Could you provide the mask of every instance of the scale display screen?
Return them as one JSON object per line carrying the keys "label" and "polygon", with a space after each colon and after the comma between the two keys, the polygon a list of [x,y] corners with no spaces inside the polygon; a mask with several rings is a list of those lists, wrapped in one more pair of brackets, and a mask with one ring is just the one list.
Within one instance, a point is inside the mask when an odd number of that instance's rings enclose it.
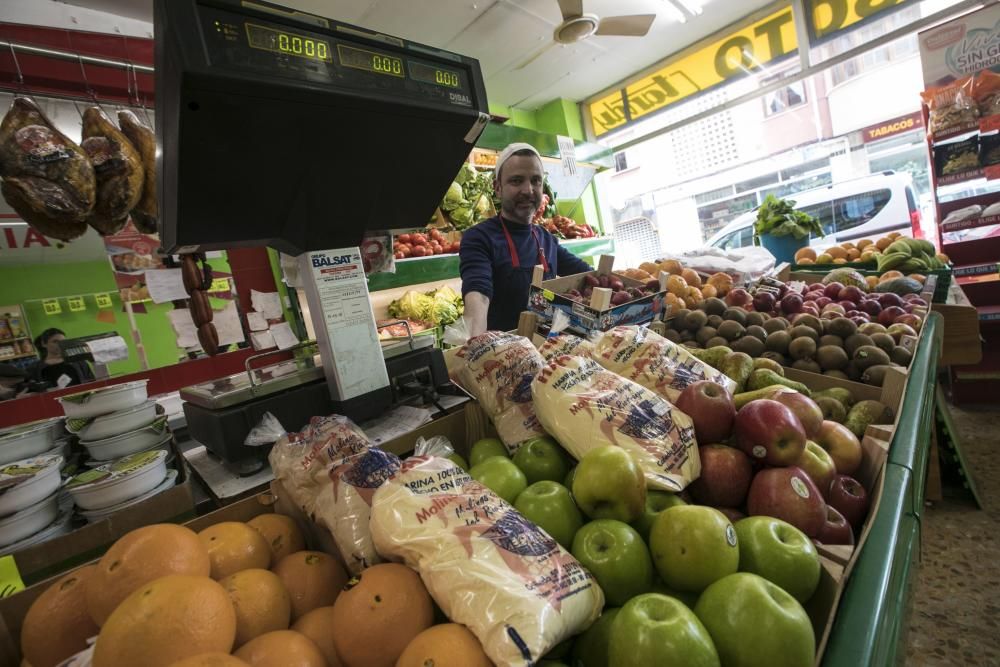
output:
{"label": "scale display screen", "polygon": [[392,76],[404,77],[403,62],[399,57],[339,44],[337,47],[340,63],[344,66]]}
{"label": "scale display screen", "polygon": [[457,72],[442,68],[430,66],[420,62],[410,61],[409,64],[410,75],[414,80],[446,87],[451,88],[457,88],[461,87],[461,77]]}
{"label": "scale display screen", "polygon": [[249,46],[253,48],[325,62],[332,62],[332,56],[329,42],[311,37],[307,37],[257,24],[246,22],[245,27]]}

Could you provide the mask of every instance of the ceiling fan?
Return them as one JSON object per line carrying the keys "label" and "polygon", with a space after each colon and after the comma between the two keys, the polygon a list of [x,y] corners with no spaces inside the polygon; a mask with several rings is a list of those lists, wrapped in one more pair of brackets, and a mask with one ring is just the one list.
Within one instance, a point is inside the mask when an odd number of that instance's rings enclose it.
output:
{"label": "ceiling fan", "polygon": [[647,14],[601,17],[595,14],[583,12],[583,0],[557,0],[563,20],[554,30],[552,42],[514,69],[519,70],[524,68],[553,46],[573,44],[595,36],[628,36],[641,37],[648,33],[655,18],[656,14]]}

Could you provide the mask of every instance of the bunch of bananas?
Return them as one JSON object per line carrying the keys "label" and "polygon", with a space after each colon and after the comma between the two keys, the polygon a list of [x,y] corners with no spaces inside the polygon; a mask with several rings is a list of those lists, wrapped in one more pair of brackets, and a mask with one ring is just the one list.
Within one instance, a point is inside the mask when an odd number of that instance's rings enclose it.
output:
{"label": "bunch of bananas", "polygon": [[891,270],[896,270],[906,273],[910,273],[947,268],[947,256],[938,254],[933,244],[926,240],[903,237],[899,237],[888,246],[881,254],[876,256],[877,269],[880,273]]}

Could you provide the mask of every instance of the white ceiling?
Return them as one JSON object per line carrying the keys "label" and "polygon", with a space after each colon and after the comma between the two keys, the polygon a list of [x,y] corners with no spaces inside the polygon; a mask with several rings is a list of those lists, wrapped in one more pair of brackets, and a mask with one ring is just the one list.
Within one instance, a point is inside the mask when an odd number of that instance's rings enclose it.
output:
{"label": "white ceiling", "polygon": [[[532,110],[558,97],[577,101],[587,98],[755,11],[770,4],[775,0],[707,0],[704,13],[681,25],[664,0],[584,0],[584,11],[602,16],[653,13],[658,14],[648,35],[641,38],[596,36],[571,46],[552,46],[527,65],[517,69],[551,43],[552,32],[561,20],[557,0],[277,0],[279,4],[474,57],[481,62],[490,102]],[[71,4],[146,21],[152,21],[152,0],[64,0]]]}

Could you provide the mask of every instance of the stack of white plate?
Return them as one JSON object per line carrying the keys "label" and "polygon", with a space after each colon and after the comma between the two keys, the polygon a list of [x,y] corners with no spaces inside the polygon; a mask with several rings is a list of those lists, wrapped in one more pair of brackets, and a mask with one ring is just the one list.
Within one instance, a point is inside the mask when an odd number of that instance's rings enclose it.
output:
{"label": "stack of white plate", "polygon": [[68,529],[69,512],[61,510],[59,489],[61,484],[60,470],[64,461],[63,456],[56,454],[33,457],[0,466],[0,552],[9,553],[52,537]]}
{"label": "stack of white plate", "polygon": [[40,420],[0,430],[0,465],[4,465],[12,462],[46,454],[56,453],[65,443],[61,440],[64,435],[63,424],[63,418],[59,417]]}
{"label": "stack of white plate", "polygon": [[168,453],[160,448],[128,455],[114,462],[85,471],[72,478],[65,487],[84,516],[90,521],[95,521],[142,501],[172,486],[177,473],[166,468]]}
{"label": "stack of white plate", "polygon": [[57,399],[61,404],[66,417],[71,420],[82,419],[90,419],[103,415],[125,410],[140,405],[148,400],[147,387],[148,380],[139,380],[130,382],[93,389],[63,396]]}

